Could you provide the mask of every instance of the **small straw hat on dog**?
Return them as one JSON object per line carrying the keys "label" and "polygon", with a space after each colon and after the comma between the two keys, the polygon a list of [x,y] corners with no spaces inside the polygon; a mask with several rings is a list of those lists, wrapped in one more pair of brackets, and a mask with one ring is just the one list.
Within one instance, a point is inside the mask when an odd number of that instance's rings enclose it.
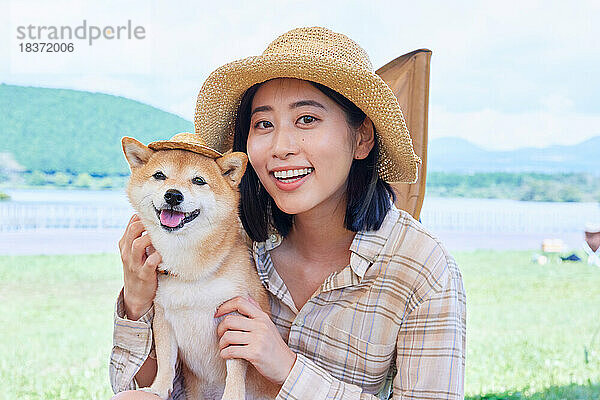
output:
{"label": "small straw hat on dog", "polygon": [[174,135],[170,140],[162,140],[149,143],[148,147],[153,150],[185,150],[200,154],[214,159],[222,157],[221,153],[207,146],[207,145],[200,135],[185,132]]}
{"label": "small straw hat on dog", "polygon": [[223,153],[232,148],[236,113],[244,92],[254,84],[277,78],[296,78],[320,83],[345,96],[363,111],[374,122],[380,145],[378,168],[379,175],[384,181],[414,183],[417,179],[417,164],[422,162],[413,150],[412,141],[397,99],[388,85],[374,72],[367,53],[356,43],[346,36],[321,27],[293,29],[274,40],[260,56],[254,56],[228,63],[212,72],[201,88],[197,100],[195,115],[195,132],[204,138],[209,146]]}

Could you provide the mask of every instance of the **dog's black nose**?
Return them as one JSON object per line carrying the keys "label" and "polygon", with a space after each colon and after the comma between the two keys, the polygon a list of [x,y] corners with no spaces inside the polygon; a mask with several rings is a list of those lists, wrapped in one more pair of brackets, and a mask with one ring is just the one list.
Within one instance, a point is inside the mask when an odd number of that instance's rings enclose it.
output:
{"label": "dog's black nose", "polygon": [[165,200],[169,205],[174,206],[181,204],[183,202],[184,198],[183,194],[179,191],[175,189],[168,189],[164,195]]}

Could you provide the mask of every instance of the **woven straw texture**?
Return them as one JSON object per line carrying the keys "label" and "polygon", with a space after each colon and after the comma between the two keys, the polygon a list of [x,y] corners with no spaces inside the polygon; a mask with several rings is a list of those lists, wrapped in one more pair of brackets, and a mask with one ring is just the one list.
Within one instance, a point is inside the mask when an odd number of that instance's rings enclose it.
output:
{"label": "woven straw texture", "polygon": [[148,147],[153,150],[163,150],[172,149],[185,150],[204,155],[211,158],[218,158],[222,156],[222,154],[207,146],[206,143],[200,135],[185,132],[174,135],[170,140],[157,141],[149,143]]}
{"label": "woven straw texture", "polygon": [[380,143],[380,155],[378,165],[378,172],[381,178],[389,182],[399,182],[414,183],[417,179],[417,164],[423,162],[414,152],[410,135],[397,99],[387,84],[374,72],[367,53],[356,43],[346,36],[321,27],[294,29],[280,36],[268,46],[262,55],[247,58],[229,63],[213,71],[200,90],[197,100],[195,116],[195,132],[203,138],[209,146],[223,153],[232,147],[236,112],[244,92],[252,85],[275,78],[294,78],[313,81],[324,85],[344,95],[368,115],[375,125]]}

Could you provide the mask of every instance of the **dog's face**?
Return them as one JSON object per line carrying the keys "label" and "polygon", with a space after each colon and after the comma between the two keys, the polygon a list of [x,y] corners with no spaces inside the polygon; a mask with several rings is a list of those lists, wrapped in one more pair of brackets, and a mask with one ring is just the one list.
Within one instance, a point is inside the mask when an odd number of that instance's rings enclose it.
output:
{"label": "dog's face", "polygon": [[216,159],[185,150],[153,150],[134,139],[126,137],[122,139],[123,150],[132,172],[127,188],[127,193],[131,203],[138,213],[148,230],[149,224],[166,234],[173,235],[187,234],[192,231],[200,236],[202,232],[207,232],[212,227],[219,226],[223,218],[230,218],[232,210],[237,213],[238,196],[237,187],[246,168],[247,158],[244,153],[235,152]]}

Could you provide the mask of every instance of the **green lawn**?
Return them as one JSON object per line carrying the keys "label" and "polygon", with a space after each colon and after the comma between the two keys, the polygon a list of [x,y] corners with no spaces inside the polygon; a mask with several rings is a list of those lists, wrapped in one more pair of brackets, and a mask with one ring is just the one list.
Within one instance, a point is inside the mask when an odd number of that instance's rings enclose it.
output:
{"label": "green lawn", "polygon": [[[600,268],[589,267],[582,263],[539,266],[529,263],[531,252],[501,252],[480,251],[454,253],[463,274],[467,295],[468,318],[466,391],[468,399],[600,399],[600,336],[590,345],[593,335],[600,327]],[[121,269],[119,257],[114,255],[0,257],[0,382],[5,383],[0,398],[15,399],[107,399],[111,396],[107,367],[112,338],[112,316],[115,297],[121,286]],[[587,365],[583,354],[586,346],[589,350]]]}

